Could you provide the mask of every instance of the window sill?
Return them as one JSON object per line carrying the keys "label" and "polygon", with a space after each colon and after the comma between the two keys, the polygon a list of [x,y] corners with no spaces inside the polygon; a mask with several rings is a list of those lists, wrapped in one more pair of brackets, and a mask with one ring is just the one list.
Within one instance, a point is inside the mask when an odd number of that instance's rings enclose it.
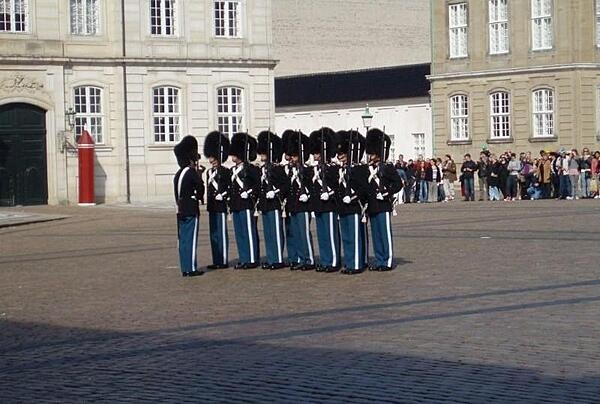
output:
{"label": "window sill", "polygon": [[556,142],[558,141],[558,137],[556,136],[550,136],[546,137],[531,137],[527,140],[531,143],[537,143],[552,142]]}
{"label": "window sill", "polygon": [[448,140],[447,143],[447,145],[470,145],[472,144],[472,140]]}
{"label": "window sill", "polygon": [[514,143],[514,138],[510,137],[508,138],[490,138],[486,140],[486,143],[491,144],[505,144]]}
{"label": "window sill", "polygon": [[174,142],[172,143],[158,144],[147,145],[149,151],[164,151],[169,150],[167,151],[172,151],[174,147],[177,144]]}

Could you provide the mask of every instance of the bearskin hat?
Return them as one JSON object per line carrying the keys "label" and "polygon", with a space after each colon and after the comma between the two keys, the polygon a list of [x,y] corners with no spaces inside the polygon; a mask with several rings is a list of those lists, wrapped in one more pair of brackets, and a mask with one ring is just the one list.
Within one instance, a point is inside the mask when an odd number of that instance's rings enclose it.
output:
{"label": "bearskin hat", "polygon": [[228,159],[229,154],[230,142],[227,136],[217,131],[213,131],[208,134],[205,139],[204,144],[203,150],[204,156],[208,158],[211,157],[217,159],[221,163]]}
{"label": "bearskin hat", "polygon": [[[385,162],[388,158],[391,145],[391,140],[389,136],[379,129],[373,128],[368,131],[366,138],[366,154],[374,154],[380,156]],[[384,154],[382,157],[382,149]]]}
{"label": "bearskin hat", "polygon": [[332,129],[325,127],[320,129],[312,132],[309,137],[310,139],[310,154],[320,154],[325,152],[324,160],[328,161],[335,156],[336,152],[335,147],[335,133]]}
{"label": "bearskin hat", "polygon": [[188,135],[183,137],[179,143],[174,147],[174,153],[176,157],[178,164],[181,168],[185,167],[189,165],[190,161],[195,161],[199,160],[198,147],[198,143],[195,137]]}
{"label": "bearskin hat", "polygon": [[280,162],[283,154],[283,143],[281,138],[275,134],[269,131],[263,131],[258,134],[257,147],[257,154],[267,155],[267,159],[271,162]]}
{"label": "bearskin hat", "polygon": [[245,162],[251,162],[256,160],[257,154],[257,142],[255,138],[243,132],[239,132],[234,134],[231,140],[229,151],[229,156],[235,156],[241,160]]}
{"label": "bearskin hat", "polygon": [[356,162],[360,161],[364,155],[365,147],[365,139],[358,131],[354,130],[347,131],[343,130],[335,133],[334,149],[337,154],[347,154],[348,158]]}
{"label": "bearskin hat", "polygon": [[287,131],[283,133],[286,135],[287,146],[285,151],[287,156],[298,156],[301,161],[305,162],[309,159],[310,153],[310,142],[309,137],[305,135],[299,131],[293,131],[293,133],[287,133]]}

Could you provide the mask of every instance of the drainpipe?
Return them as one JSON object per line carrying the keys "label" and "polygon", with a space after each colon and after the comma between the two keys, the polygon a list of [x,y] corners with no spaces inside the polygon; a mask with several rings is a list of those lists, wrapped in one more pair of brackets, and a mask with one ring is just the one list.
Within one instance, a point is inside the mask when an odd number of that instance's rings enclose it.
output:
{"label": "drainpipe", "polygon": [[126,56],[126,43],[125,20],[125,0],[121,0],[121,18],[122,40],[122,57],[123,91],[124,115],[124,124],[125,146],[125,158],[126,180],[126,200],[129,205],[131,202],[130,175],[129,144],[128,127],[128,106],[127,69],[125,60]]}

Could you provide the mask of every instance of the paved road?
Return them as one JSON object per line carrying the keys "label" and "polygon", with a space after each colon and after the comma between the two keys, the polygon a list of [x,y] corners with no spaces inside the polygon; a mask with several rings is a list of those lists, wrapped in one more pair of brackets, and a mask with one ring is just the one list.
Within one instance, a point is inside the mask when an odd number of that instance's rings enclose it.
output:
{"label": "paved road", "polygon": [[[62,220],[0,229],[0,402],[8,402],[378,402],[599,402],[600,394],[600,201],[526,201],[511,203],[460,203],[402,206],[400,215],[394,218],[397,269],[389,273],[367,273],[349,278],[340,274],[220,270],[195,278],[179,277],[176,258],[175,221],[170,209],[112,207],[78,208],[40,207],[23,209],[31,213],[68,216]],[[204,265],[209,251],[205,236],[201,241]]]}

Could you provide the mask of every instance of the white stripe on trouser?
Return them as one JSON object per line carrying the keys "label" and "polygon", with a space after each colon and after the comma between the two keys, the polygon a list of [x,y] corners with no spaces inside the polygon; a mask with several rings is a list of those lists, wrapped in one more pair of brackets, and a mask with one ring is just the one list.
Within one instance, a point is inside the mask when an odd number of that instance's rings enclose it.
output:
{"label": "white stripe on trouser", "polygon": [[276,210],[274,211],[275,219],[276,238],[277,242],[277,250],[278,262],[276,263],[282,263],[283,261],[282,255],[281,240],[280,222],[279,224],[280,217],[279,212],[280,211]]}
{"label": "white stripe on trouser", "polygon": [[250,214],[250,209],[246,210],[247,214],[247,226],[249,243],[250,251],[250,262],[253,263],[255,262],[254,251],[254,233],[252,229],[251,223],[250,221],[252,218]]}
{"label": "white stripe on trouser", "polygon": [[391,231],[391,223],[390,212],[386,212],[385,219],[386,219],[386,223],[387,239],[388,243],[389,257],[387,262],[387,266],[390,267],[392,266],[393,254],[392,238]]}
{"label": "white stripe on trouser", "polygon": [[223,265],[227,265],[228,262],[226,241],[226,213],[222,213],[222,234],[223,254]]}
{"label": "white stripe on trouser", "polygon": [[306,236],[306,240],[309,254],[310,264],[311,265],[315,264],[314,263],[314,259],[313,254],[310,237],[310,230],[309,213],[305,211],[305,222],[306,226],[305,230]]}
{"label": "white stripe on trouser", "polygon": [[354,229],[355,237],[355,268],[352,269],[357,269],[361,267],[359,264],[359,233],[358,233],[360,230],[358,226],[359,226],[358,214],[354,214],[355,221],[355,225]]}
{"label": "white stripe on trouser", "polygon": [[332,259],[332,266],[335,267],[337,266],[337,253],[335,243],[335,237],[334,232],[335,230],[333,224],[334,213],[332,212],[328,212],[329,218],[329,224],[330,238],[332,254],[333,254]]}
{"label": "white stripe on trouser", "polygon": [[198,225],[199,223],[198,216],[195,216],[194,231],[192,246],[192,271],[196,271],[197,270],[196,266],[197,262],[197,243]]}

